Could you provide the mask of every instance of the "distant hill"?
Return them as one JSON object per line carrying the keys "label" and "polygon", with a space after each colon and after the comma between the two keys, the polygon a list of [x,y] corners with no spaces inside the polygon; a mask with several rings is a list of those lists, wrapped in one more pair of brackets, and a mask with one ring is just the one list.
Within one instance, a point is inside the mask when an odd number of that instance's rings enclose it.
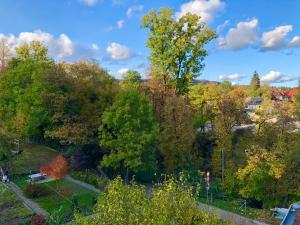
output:
{"label": "distant hill", "polygon": [[216,81],[202,80],[194,80],[194,85],[201,84],[205,85],[210,84],[219,84],[221,83]]}

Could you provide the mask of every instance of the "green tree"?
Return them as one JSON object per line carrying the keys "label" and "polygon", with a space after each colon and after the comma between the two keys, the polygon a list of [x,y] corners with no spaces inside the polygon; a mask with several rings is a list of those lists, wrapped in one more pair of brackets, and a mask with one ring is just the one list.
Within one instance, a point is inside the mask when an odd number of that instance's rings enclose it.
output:
{"label": "green tree", "polygon": [[277,186],[279,181],[282,177],[285,166],[284,161],[273,152],[270,152],[265,149],[261,149],[257,146],[252,146],[252,148],[247,150],[247,165],[243,168],[238,170],[238,178],[242,183],[240,193],[243,197],[248,198],[254,197],[255,199],[263,201],[265,207],[271,207],[281,203],[279,200],[283,198],[282,192],[278,191],[279,189]]}
{"label": "green tree", "polygon": [[135,173],[146,170],[154,172],[156,166],[155,153],[157,145],[158,128],[157,123],[154,117],[151,105],[148,99],[145,95],[140,93],[135,89],[128,89],[122,91],[117,95],[113,105],[104,112],[102,124],[99,130],[100,134],[99,137],[101,146],[108,150],[109,154],[105,155],[101,163],[102,167],[111,167],[115,169],[121,169],[121,172],[125,170],[125,180],[128,181],[129,172],[133,172]]}
{"label": "green tree", "polygon": [[150,59],[152,72],[159,79],[163,80],[165,89],[170,88],[175,88],[177,94],[183,94],[187,93],[195,78],[199,76],[204,66],[204,59],[207,53],[203,46],[216,37],[215,32],[205,26],[200,17],[194,14],[189,13],[177,19],[176,19],[173,11],[168,8],[163,8],[158,12],[152,9],[143,18],[142,27],[149,30],[147,45],[151,51],[149,59]]}
{"label": "green tree", "polygon": [[120,86],[125,89],[130,87],[137,88],[140,86],[141,80],[141,76],[139,72],[138,71],[130,70],[124,75],[123,80],[120,81]]}
{"label": "green tree", "polygon": [[131,225],[170,225],[174,224],[195,225],[207,225],[205,224],[215,225],[230,224],[221,220],[220,216],[206,213],[200,210],[197,202],[196,197],[193,193],[192,188],[186,185],[184,181],[175,181],[174,179],[170,179],[163,183],[154,187],[151,196],[146,196],[145,187],[132,183],[131,186],[123,184],[121,179],[117,178],[110,183],[107,192],[102,195],[96,205],[94,217],[89,219],[89,218],[77,215],[75,221],[72,222],[73,225],[94,225],[98,224]]}
{"label": "green tree", "polygon": [[16,56],[11,59],[7,69],[6,69],[0,82],[0,116],[6,129],[26,137],[42,137],[43,135],[44,129],[48,121],[48,114],[46,109],[43,105],[43,95],[47,90],[47,86],[44,85],[43,80],[47,73],[47,70],[53,65],[53,61],[47,57],[47,48],[42,45],[38,42],[31,42],[33,43],[23,45],[16,49]]}
{"label": "green tree", "polygon": [[63,145],[93,144],[98,143],[98,129],[101,123],[101,118],[104,111],[107,107],[111,105],[116,92],[116,83],[112,77],[104,70],[100,68],[97,64],[84,62],[76,62],[78,63],[68,64],[64,63],[53,66],[49,72],[45,79],[45,83],[49,90],[43,96],[43,103],[48,110],[49,114],[49,125],[46,130],[45,137],[58,140]]}

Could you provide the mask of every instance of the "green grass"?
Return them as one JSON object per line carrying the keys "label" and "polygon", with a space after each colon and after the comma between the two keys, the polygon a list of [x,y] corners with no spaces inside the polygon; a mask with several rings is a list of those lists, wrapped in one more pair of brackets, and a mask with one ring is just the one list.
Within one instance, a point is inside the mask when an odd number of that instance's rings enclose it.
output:
{"label": "green grass", "polygon": [[34,215],[33,211],[32,211],[23,205],[22,201],[9,189],[4,186],[4,184],[0,183],[0,224],[23,224],[30,220],[31,216]]}
{"label": "green grass", "polygon": [[[62,212],[65,217],[71,214],[71,209],[72,205],[71,201],[74,195],[77,200],[79,207],[82,211],[86,212],[90,212],[92,208],[92,204],[93,198],[97,196],[97,194],[78,185],[65,180],[56,180],[40,184],[40,185],[46,189],[47,194],[41,197],[32,199],[34,201],[51,214],[53,211],[57,210],[62,206]],[[14,177],[13,182],[17,185],[23,190],[25,190],[27,183],[27,175],[22,176]]]}
{"label": "green grass", "polygon": [[27,145],[23,147],[23,152],[15,157],[12,162],[12,166],[11,166],[13,175],[14,174],[20,174],[29,173],[32,171],[38,171],[41,166],[49,164],[53,158],[54,159],[59,153],[58,152],[48,147],[40,145]]}

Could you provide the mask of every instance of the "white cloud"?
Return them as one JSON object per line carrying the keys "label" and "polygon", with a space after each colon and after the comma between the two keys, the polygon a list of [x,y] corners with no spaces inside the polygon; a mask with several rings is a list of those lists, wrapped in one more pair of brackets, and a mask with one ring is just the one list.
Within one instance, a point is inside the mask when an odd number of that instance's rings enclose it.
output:
{"label": "white cloud", "polygon": [[227,81],[239,80],[245,77],[237,73],[233,73],[235,74],[221,75],[220,74],[219,79],[222,80],[229,80]]}
{"label": "white cloud", "polygon": [[94,43],[94,45],[93,43],[91,47],[92,49],[92,50],[97,52],[97,51],[101,50],[100,49],[98,45]]}
{"label": "white cloud", "polygon": [[231,28],[228,32],[226,36],[227,37],[222,37],[218,39],[218,47],[221,48],[225,48],[234,50],[238,50],[244,48],[253,43],[258,39],[258,34],[257,30],[258,26],[258,20],[254,18],[255,19],[253,19],[249,21],[245,21],[239,22],[235,28]]}
{"label": "white cloud", "polygon": [[51,34],[40,30],[37,30],[33,32],[21,32],[18,36],[12,35],[14,34],[5,35],[0,33],[0,39],[5,39],[12,50],[24,43],[29,43],[33,41],[38,41],[42,43],[46,46],[48,47],[49,53],[50,56],[59,59],[63,59],[70,56],[74,55],[75,51],[75,46],[71,39],[65,34],[60,34],[57,38],[55,37]]}
{"label": "white cloud", "polygon": [[186,14],[187,13],[192,13],[201,16],[202,21],[206,23],[208,23],[212,21],[214,16],[216,12],[223,10],[225,6],[225,3],[220,0],[192,0],[192,1],[182,4],[180,8],[180,12],[176,12],[176,17],[179,18]]}
{"label": "white cloud", "polygon": [[222,32],[228,24],[229,24],[230,20],[225,20],[227,21],[223,21],[225,22],[217,26],[216,31],[218,33]]}
{"label": "white cloud", "polygon": [[296,78],[289,76],[285,75],[278,71],[273,71],[273,70],[263,76],[261,80],[266,83],[282,83],[296,80]]}
{"label": "white cloud", "polygon": [[295,47],[300,47],[300,36],[297,36],[293,37],[293,38],[289,43],[288,45],[290,48]]}
{"label": "white cloud", "polygon": [[287,44],[286,38],[289,33],[293,30],[293,26],[291,25],[287,25],[283,26],[280,26],[270,31],[262,33],[262,48],[265,50],[275,50],[284,48],[288,45]]}
{"label": "white cloud", "polygon": [[88,6],[94,6],[97,2],[97,0],[79,0],[80,2]]}
{"label": "white cloud", "polygon": [[122,77],[130,70],[127,68],[122,68],[120,69],[116,72],[116,73],[118,77]]}
{"label": "white cloud", "polygon": [[111,59],[116,60],[125,60],[130,58],[134,55],[132,51],[127,47],[118,43],[113,42],[108,46],[106,50],[109,55],[110,55]]}
{"label": "white cloud", "polygon": [[133,6],[132,6],[128,8],[126,14],[128,18],[133,16],[134,14],[134,13],[143,11],[144,6],[142,5],[135,5]]}
{"label": "white cloud", "polygon": [[120,29],[124,27],[125,20],[124,22],[124,20],[121,20],[117,21],[117,28]]}

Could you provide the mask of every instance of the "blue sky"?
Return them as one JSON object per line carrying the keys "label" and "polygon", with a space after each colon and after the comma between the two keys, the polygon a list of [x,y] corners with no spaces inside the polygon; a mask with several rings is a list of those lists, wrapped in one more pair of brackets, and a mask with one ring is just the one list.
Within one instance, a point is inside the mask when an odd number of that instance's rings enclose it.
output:
{"label": "blue sky", "polygon": [[297,84],[297,80],[300,74],[300,0],[187,0],[163,0],[157,1],[125,0],[0,0],[0,39],[6,39],[13,49],[21,43],[36,39],[44,42],[49,48],[50,55],[59,60],[74,61],[74,60],[94,58],[98,60],[100,65],[110,71],[115,76],[120,78],[127,69],[135,69],[145,74],[149,66],[147,59],[149,51],[145,46],[147,38],[147,31],[140,28],[141,16],[151,9],[158,9],[162,7],[171,7],[178,17],[187,12],[192,12],[202,16],[203,20],[210,27],[218,32],[218,38],[206,46],[209,54],[205,61],[206,66],[199,79],[220,80],[230,80],[231,82],[244,84],[249,82],[254,70],[257,70],[263,80],[273,85],[284,86],[292,86]]}

